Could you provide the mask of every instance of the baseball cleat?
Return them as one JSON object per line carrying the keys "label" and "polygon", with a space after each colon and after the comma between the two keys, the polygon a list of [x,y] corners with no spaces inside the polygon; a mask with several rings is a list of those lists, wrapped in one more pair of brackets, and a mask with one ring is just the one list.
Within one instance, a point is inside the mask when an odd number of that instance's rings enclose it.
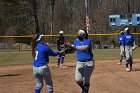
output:
{"label": "baseball cleat", "polygon": [[121,65],[123,63],[118,63],[118,65]]}
{"label": "baseball cleat", "polygon": [[132,71],[132,67],[130,67],[130,71]]}
{"label": "baseball cleat", "polygon": [[88,93],[88,91],[83,90],[79,93]]}
{"label": "baseball cleat", "polygon": [[125,71],[130,72],[130,69],[128,68],[125,69],[127,70]]}
{"label": "baseball cleat", "polygon": [[83,89],[80,93],[85,93]]}
{"label": "baseball cleat", "polygon": [[57,65],[57,68],[60,68],[60,65]]}
{"label": "baseball cleat", "polygon": [[67,65],[63,64],[59,65],[63,68],[67,68]]}

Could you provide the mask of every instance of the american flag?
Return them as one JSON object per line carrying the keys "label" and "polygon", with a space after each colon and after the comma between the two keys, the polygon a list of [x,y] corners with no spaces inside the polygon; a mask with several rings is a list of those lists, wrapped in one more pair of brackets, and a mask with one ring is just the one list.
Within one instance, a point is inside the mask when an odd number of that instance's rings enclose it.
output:
{"label": "american flag", "polygon": [[90,23],[88,15],[86,15],[86,27],[87,33],[90,29]]}

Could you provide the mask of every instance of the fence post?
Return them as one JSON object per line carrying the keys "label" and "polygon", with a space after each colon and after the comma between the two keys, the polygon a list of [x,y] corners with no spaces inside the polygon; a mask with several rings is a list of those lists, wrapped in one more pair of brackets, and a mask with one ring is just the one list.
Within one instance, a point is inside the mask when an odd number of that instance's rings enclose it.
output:
{"label": "fence post", "polygon": [[20,44],[19,42],[19,48],[18,48],[20,52],[20,47],[21,49]]}

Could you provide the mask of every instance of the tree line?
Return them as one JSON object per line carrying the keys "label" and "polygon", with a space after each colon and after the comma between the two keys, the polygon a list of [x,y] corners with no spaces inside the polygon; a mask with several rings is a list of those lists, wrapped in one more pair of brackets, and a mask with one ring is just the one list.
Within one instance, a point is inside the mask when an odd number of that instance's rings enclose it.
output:
{"label": "tree line", "polygon": [[[59,31],[62,30],[67,34],[76,34],[78,29],[84,28],[85,29],[86,12],[85,5],[85,0],[1,0],[0,3],[0,31],[1,31],[0,35],[28,35],[37,33],[50,34],[58,34]],[[88,13],[90,21],[90,29],[89,33],[93,34],[94,33],[111,33],[119,31],[125,27],[110,27],[108,22],[109,18],[109,14],[119,14],[124,13],[122,14],[140,13],[140,1],[138,0],[87,0],[88,2]],[[140,27],[136,26],[138,27],[133,27],[134,31],[134,32],[138,32]]]}

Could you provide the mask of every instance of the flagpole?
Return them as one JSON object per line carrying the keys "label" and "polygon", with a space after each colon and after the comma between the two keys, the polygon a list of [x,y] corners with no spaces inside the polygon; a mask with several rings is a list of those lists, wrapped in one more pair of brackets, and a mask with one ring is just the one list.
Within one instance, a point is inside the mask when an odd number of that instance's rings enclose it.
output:
{"label": "flagpole", "polygon": [[88,13],[88,7],[87,0],[85,0],[85,4],[86,10],[86,16]]}
{"label": "flagpole", "polygon": [[89,5],[87,4],[89,4],[88,0],[85,0],[85,6],[86,10],[86,14],[85,18],[86,16],[85,20],[86,18],[85,22],[87,33],[90,29],[89,18],[88,12],[88,9]]}

